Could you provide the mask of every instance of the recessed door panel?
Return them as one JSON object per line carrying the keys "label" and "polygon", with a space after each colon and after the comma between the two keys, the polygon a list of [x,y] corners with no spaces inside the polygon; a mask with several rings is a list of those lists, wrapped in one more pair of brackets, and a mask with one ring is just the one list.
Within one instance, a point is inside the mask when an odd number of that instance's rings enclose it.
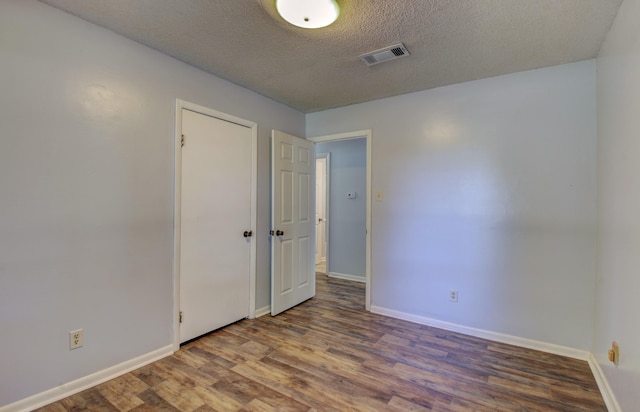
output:
{"label": "recessed door panel", "polygon": [[281,181],[281,198],[280,219],[282,223],[287,224],[292,223],[294,218],[293,213],[294,201],[293,196],[295,192],[294,187],[294,176],[293,172],[286,170],[282,170],[280,179]]}
{"label": "recessed door panel", "polygon": [[299,147],[298,150],[298,162],[301,169],[302,170],[306,170],[308,171],[311,166],[312,151],[305,147]]}
{"label": "recessed door panel", "polygon": [[280,142],[280,156],[281,164],[285,167],[290,166],[293,162],[294,145],[289,143],[284,142]]}
{"label": "recessed door panel", "polygon": [[298,214],[299,222],[303,223],[307,223],[310,221],[311,217],[310,213],[312,209],[311,207],[311,179],[309,173],[299,173],[298,176],[299,183],[298,192],[298,208],[299,206]]}
{"label": "recessed door panel", "polygon": [[281,270],[279,284],[279,294],[291,293],[293,285],[292,273],[294,269],[292,263],[294,258],[293,249],[294,243],[291,239],[283,241],[281,245],[281,261],[286,263],[281,266]]}
{"label": "recessed door panel", "polygon": [[[297,287],[304,287],[308,285],[311,280],[311,272],[305,269],[310,265],[309,257],[312,253],[312,243],[310,237],[302,237],[298,239],[298,266],[299,270],[298,283]],[[313,276],[314,281],[316,276]]]}

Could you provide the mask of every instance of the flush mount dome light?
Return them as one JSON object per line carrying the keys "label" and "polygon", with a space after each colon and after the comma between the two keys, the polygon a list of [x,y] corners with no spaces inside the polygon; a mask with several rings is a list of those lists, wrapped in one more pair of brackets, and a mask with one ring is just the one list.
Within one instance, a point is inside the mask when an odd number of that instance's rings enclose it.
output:
{"label": "flush mount dome light", "polygon": [[334,22],[337,18],[339,14],[339,8],[335,0],[276,0],[276,7],[280,15],[288,22],[296,26],[304,28],[319,28],[327,26]]}

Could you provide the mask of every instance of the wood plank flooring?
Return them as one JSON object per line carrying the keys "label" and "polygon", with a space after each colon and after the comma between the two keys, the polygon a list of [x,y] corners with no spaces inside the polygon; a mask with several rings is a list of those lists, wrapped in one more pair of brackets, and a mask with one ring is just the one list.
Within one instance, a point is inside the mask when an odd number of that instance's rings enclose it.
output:
{"label": "wood plank flooring", "polygon": [[586,362],[516,347],[372,314],[364,311],[364,284],[333,279],[319,273],[316,297],[276,317],[265,316],[252,320],[244,320],[185,345],[174,355],[40,409],[44,412],[86,411],[356,411],[606,411],[605,405]]}

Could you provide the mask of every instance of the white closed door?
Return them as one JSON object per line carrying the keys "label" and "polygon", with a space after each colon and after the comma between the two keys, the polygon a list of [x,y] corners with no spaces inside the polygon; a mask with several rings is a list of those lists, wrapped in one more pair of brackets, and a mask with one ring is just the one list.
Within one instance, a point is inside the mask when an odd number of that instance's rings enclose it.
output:
{"label": "white closed door", "polygon": [[250,128],[182,108],[182,127],[183,141],[181,165],[180,258],[179,266],[180,280],[180,307],[182,322],[180,326],[180,342],[184,342],[249,316],[250,304],[250,269],[252,236],[248,236],[251,229],[251,187],[252,133]]}
{"label": "white closed door", "polygon": [[271,314],[275,315],[315,296],[315,163],[314,146],[312,142],[275,130],[272,134],[272,261],[271,284]]}

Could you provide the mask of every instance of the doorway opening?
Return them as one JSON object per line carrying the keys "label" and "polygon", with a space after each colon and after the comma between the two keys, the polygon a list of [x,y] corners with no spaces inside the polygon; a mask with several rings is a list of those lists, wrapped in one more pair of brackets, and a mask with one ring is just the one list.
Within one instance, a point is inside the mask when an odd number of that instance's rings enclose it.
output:
{"label": "doorway opening", "polygon": [[[316,161],[320,160],[322,169],[322,159],[326,159],[326,180],[323,191],[330,194],[323,200],[316,194],[316,209],[320,211],[323,202],[325,206],[325,216],[316,215],[316,255],[317,271],[326,273],[332,277],[365,283],[365,308],[370,311],[371,301],[371,267],[370,263],[371,207],[371,130],[360,131],[308,138],[316,145]],[[316,181],[316,192],[322,191],[322,181]],[[337,154],[344,149],[340,161]],[[336,175],[332,173],[339,169],[341,174]],[[318,168],[317,175],[322,174]],[[325,241],[327,246],[322,250]],[[324,224],[318,220],[324,219]]]}

